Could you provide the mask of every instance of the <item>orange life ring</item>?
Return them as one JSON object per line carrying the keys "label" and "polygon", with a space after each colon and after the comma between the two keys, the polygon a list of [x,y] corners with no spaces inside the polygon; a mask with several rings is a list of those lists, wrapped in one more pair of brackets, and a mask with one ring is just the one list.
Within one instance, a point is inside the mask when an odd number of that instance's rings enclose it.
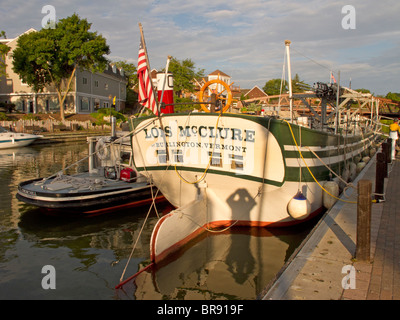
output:
{"label": "orange life ring", "polygon": [[[201,104],[201,108],[206,112],[210,112],[207,102],[209,102],[211,95],[206,94],[206,90],[213,90],[217,97],[217,101],[224,101],[225,105],[222,107],[222,111],[225,112],[228,110],[232,102],[232,93],[230,89],[230,86],[223,81],[218,79],[214,79],[209,81],[204,84],[199,93],[199,102],[205,102],[205,104]],[[223,87],[223,91],[219,91],[220,85]],[[210,88],[208,87],[215,85],[215,88]]]}

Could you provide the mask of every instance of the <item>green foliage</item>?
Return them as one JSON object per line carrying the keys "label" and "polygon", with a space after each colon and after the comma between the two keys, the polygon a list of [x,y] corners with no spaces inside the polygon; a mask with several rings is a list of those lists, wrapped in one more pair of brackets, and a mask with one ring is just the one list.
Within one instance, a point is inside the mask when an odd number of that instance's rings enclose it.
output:
{"label": "green foliage", "polygon": [[[63,105],[64,100],[71,88],[72,79],[78,66],[83,70],[90,70],[93,72],[102,72],[106,67],[108,62],[104,55],[110,53],[109,47],[106,43],[106,39],[94,32],[89,31],[91,24],[85,19],[80,19],[78,15],[74,14],[72,16],[59,21],[54,29],[43,29],[37,32],[33,32],[21,35],[18,39],[17,46],[13,53],[13,71],[17,73],[22,81],[33,87],[34,91],[38,92],[43,90],[47,85],[54,85],[58,94],[59,104]],[[60,107],[61,117],[64,118],[63,108]]]}
{"label": "green foliage", "polygon": [[33,114],[26,114],[22,116],[22,120],[39,120],[39,117],[38,117]]}
{"label": "green foliage", "polygon": [[371,93],[369,89],[359,88],[361,89],[356,89],[354,90],[360,93]]}
{"label": "green foliage", "polygon": [[132,63],[130,63],[125,60],[121,61],[116,61],[112,62],[119,68],[122,68],[124,71],[125,76],[128,78],[128,82],[127,86],[130,88],[133,88],[138,83],[137,70],[136,66]]}
{"label": "green foliage", "polygon": [[174,102],[177,103],[189,103],[186,105],[175,105],[174,108],[174,112],[177,113],[189,113],[195,109],[199,109],[198,110],[201,108],[200,105],[189,104],[193,101],[192,100],[191,98],[182,98],[175,96],[174,97]]}
{"label": "green foliage", "polygon": [[183,91],[194,92],[194,88],[193,79],[203,77],[204,75],[204,69],[195,70],[195,63],[191,59],[187,59],[180,61],[173,57],[172,57],[170,62],[168,71],[172,73],[174,78],[174,91],[176,95],[180,97]]}
{"label": "green foliage", "polygon": [[381,130],[384,134],[385,133],[389,134],[390,130],[388,126],[394,122],[395,121],[391,120],[382,119],[379,121],[383,124],[385,124],[385,126],[382,126]]}
{"label": "green foliage", "polygon": [[[269,95],[279,95],[280,93],[281,83],[281,79],[273,79],[268,81],[267,81],[264,87],[263,88],[264,92],[268,94]],[[288,84],[285,80],[282,87],[282,94],[287,92],[288,90]]]}
{"label": "green foliage", "polygon": [[243,113],[247,113],[254,114],[261,110],[261,106],[255,103],[251,103],[241,108],[241,112]]}
{"label": "green foliage", "polygon": [[304,82],[305,81],[300,80],[299,76],[296,72],[296,74],[292,81],[292,89],[293,93],[300,93],[305,91],[309,89],[310,87],[309,85]]}
{"label": "green foliage", "polygon": [[240,99],[240,101],[244,100],[249,99],[247,95],[241,94]]}
{"label": "green foliage", "polygon": [[127,76],[128,80],[127,86],[126,89],[126,107],[133,107],[138,99],[138,95],[133,89],[138,83],[137,70],[136,66],[132,63],[130,63],[124,60],[125,61],[114,61],[115,65],[119,68],[123,68],[125,76]]}
{"label": "green foliage", "polygon": [[[7,44],[0,43],[0,80],[1,82],[1,77],[6,76],[7,76],[6,71],[5,57],[10,50],[11,48],[6,45]],[[6,40],[6,36],[4,31],[0,31],[0,37],[4,37]]]}
{"label": "green foliage", "polygon": [[0,121],[7,121],[10,119],[8,117],[4,112],[0,112]]}
{"label": "green foliage", "polygon": [[97,110],[97,112],[93,113],[90,114],[90,116],[96,119],[96,125],[109,124],[110,124],[110,120],[104,120],[104,117],[108,117],[111,115],[110,114],[116,118],[116,122],[118,123],[127,121],[127,120],[124,115],[111,108],[102,108]]}
{"label": "green foliage", "polygon": [[400,101],[400,93],[395,93],[389,92],[386,96],[387,99],[390,99],[394,101]]}
{"label": "green foliage", "polygon": [[[263,89],[268,95],[277,95],[281,94],[281,84],[282,80],[280,79],[273,79],[268,81],[267,81]],[[303,92],[309,89],[311,87],[310,86],[300,79],[299,75],[297,73],[294,78],[292,80],[292,92],[294,93],[298,93]],[[285,94],[289,89],[289,83],[285,80],[282,86],[282,94]]]}

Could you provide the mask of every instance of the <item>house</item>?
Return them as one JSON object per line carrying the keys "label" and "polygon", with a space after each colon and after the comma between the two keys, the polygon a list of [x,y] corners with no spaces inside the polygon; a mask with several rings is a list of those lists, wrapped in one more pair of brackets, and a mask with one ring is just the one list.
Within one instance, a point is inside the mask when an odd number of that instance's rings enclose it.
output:
{"label": "house", "polygon": [[[209,74],[208,77],[208,81],[215,80],[220,80],[224,82],[229,86],[231,85],[231,77],[225,73],[219,70],[215,70],[215,71]],[[218,93],[224,90],[225,89],[222,85],[218,84],[216,88]],[[215,90],[215,87],[214,88]]]}
{"label": "house", "polygon": [[238,91],[233,94],[233,98],[236,99],[240,100],[243,96],[246,99],[250,99],[263,98],[268,97],[268,94],[267,94],[261,89],[256,85],[251,89],[242,89]]}
{"label": "house", "polygon": [[[115,65],[109,65],[107,69],[101,73],[93,73],[89,71],[77,69],[76,73],[72,81],[72,87],[66,98],[64,105],[65,112],[70,113],[75,113],[86,114],[94,112],[99,108],[107,108],[112,106],[114,96],[115,98],[115,107],[118,112],[125,108],[127,79],[122,69],[118,69]],[[32,88],[26,84],[22,82],[18,75],[12,71],[12,54],[17,45],[19,36],[13,39],[2,39],[1,42],[12,48],[4,59],[7,65],[6,70],[7,76],[0,79],[0,102],[11,103],[15,104],[15,109],[24,113],[50,113],[59,111],[59,103],[57,94],[54,88],[50,86],[46,87],[42,92],[34,92]],[[24,33],[37,32],[32,28]]]}

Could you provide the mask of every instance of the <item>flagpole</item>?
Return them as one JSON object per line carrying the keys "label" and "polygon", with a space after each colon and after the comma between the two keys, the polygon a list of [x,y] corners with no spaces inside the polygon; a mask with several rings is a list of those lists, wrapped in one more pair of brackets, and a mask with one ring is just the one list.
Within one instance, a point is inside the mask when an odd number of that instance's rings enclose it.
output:
{"label": "flagpole", "polygon": [[290,112],[291,122],[293,122],[293,104],[292,87],[291,70],[290,53],[289,49],[291,42],[290,40],[285,40],[286,51],[288,68],[288,76],[289,92],[289,96]]}
{"label": "flagpole", "polygon": [[[149,75],[150,83],[151,87],[152,86],[153,90],[152,90],[157,107],[158,117],[160,124],[161,130],[165,133],[161,115],[161,110],[157,95],[156,95],[153,84],[151,75],[149,59],[148,58],[147,49],[144,37],[143,28],[141,23],[139,23],[139,27],[141,36],[141,41],[142,47],[145,53],[145,56]],[[163,135],[165,146],[166,153],[166,157],[167,163],[169,160],[169,152],[165,134]]]}
{"label": "flagpole", "polygon": [[[143,49],[145,53],[146,62],[149,73],[149,75],[150,83],[153,89],[154,89],[153,83],[151,75],[151,71],[148,57],[146,44],[145,42],[142,24],[140,23],[139,22],[139,26],[141,37],[141,44]],[[157,109],[159,116],[160,114],[160,109],[158,99],[155,93],[155,90],[151,90],[153,91],[153,95],[157,105]]]}

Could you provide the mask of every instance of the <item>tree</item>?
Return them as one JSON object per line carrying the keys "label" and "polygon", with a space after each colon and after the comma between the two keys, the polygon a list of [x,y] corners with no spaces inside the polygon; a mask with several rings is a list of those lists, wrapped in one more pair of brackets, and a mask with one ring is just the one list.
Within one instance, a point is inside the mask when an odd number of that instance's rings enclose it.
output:
{"label": "tree", "polygon": [[[264,92],[268,94],[269,95],[279,95],[281,92],[281,79],[274,79],[267,81],[264,87],[263,88]],[[282,93],[286,93],[288,90],[288,85],[286,81],[285,80],[282,86]]]}
{"label": "tree", "polygon": [[[281,94],[281,84],[282,80],[280,79],[274,79],[267,81],[267,82],[263,88],[264,92],[265,92],[269,95],[277,95]],[[297,73],[294,78],[292,80],[292,92],[294,93],[298,93],[303,92],[308,89],[309,89],[310,86],[300,79],[299,75]],[[282,86],[282,94],[286,93],[289,89],[288,82],[285,80]]]}
{"label": "tree", "polygon": [[354,90],[360,93],[371,93],[369,89],[361,88],[360,89],[356,89]]}
{"label": "tree", "polygon": [[174,78],[174,91],[177,96],[181,98],[183,91],[194,92],[194,86],[193,79],[200,78],[204,76],[204,69],[200,69],[195,72],[195,63],[191,59],[187,59],[180,61],[173,57],[172,57],[170,62],[168,71],[172,73]]}
{"label": "tree", "polygon": [[106,43],[106,39],[94,32],[90,32],[91,24],[85,19],[80,19],[76,13],[71,16],[60,20],[56,25],[54,29],[43,29],[38,32],[33,32],[23,35],[18,39],[17,46],[13,53],[13,69],[23,81],[34,88],[32,89],[38,92],[43,90],[47,85],[53,85],[57,93],[60,106],[60,110],[61,120],[65,119],[63,106],[67,95],[71,89],[72,80],[78,67],[83,70],[89,70],[92,72],[102,72],[106,67],[108,62],[104,55],[110,53],[109,47]]}
{"label": "tree", "polygon": [[[6,71],[6,66],[7,66],[5,62],[7,53],[9,52],[11,48],[6,45],[7,44],[0,43],[0,81],[3,76],[7,76]],[[5,39],[6,39],[6,35],[4,31],[0,31],[0,37],[2,37]]]}
{"label": "tree", "polygon": [[395,93],[389,92],[386,96],[387,99],[390,99],[394,101],[400,101],[400,93]]}
{"label": "tree", "polygon": [[136,85],[138,84],[137,69],[135,65],[124,60],[125,61],[116,61],[114,62],[117,67],[124,69],[124,74],[128,77],[128,81],[126,89],[126,105],[131,107],[134,106],[137,101],[138,97],[137,93],[133,90]]}
{"label": "tree", "polygon": [[292,89],[293,93],[298,93],[303,92],[310,88],[310,86],[304,82],[305,81],[300,80],[299,75],[296,73],[295,77],[292,80]]}
{"label": "tree", "polygon": [[113,62],[118,68],[122,68],[124,71],[125,77],[126,75],[128,79],[128,83],[127,86],[131,88],[135,87],[137,84],[138,83],[137,70],[136,66],[132,63],[130,63],[125,60],[121,61],[117,61]]}

